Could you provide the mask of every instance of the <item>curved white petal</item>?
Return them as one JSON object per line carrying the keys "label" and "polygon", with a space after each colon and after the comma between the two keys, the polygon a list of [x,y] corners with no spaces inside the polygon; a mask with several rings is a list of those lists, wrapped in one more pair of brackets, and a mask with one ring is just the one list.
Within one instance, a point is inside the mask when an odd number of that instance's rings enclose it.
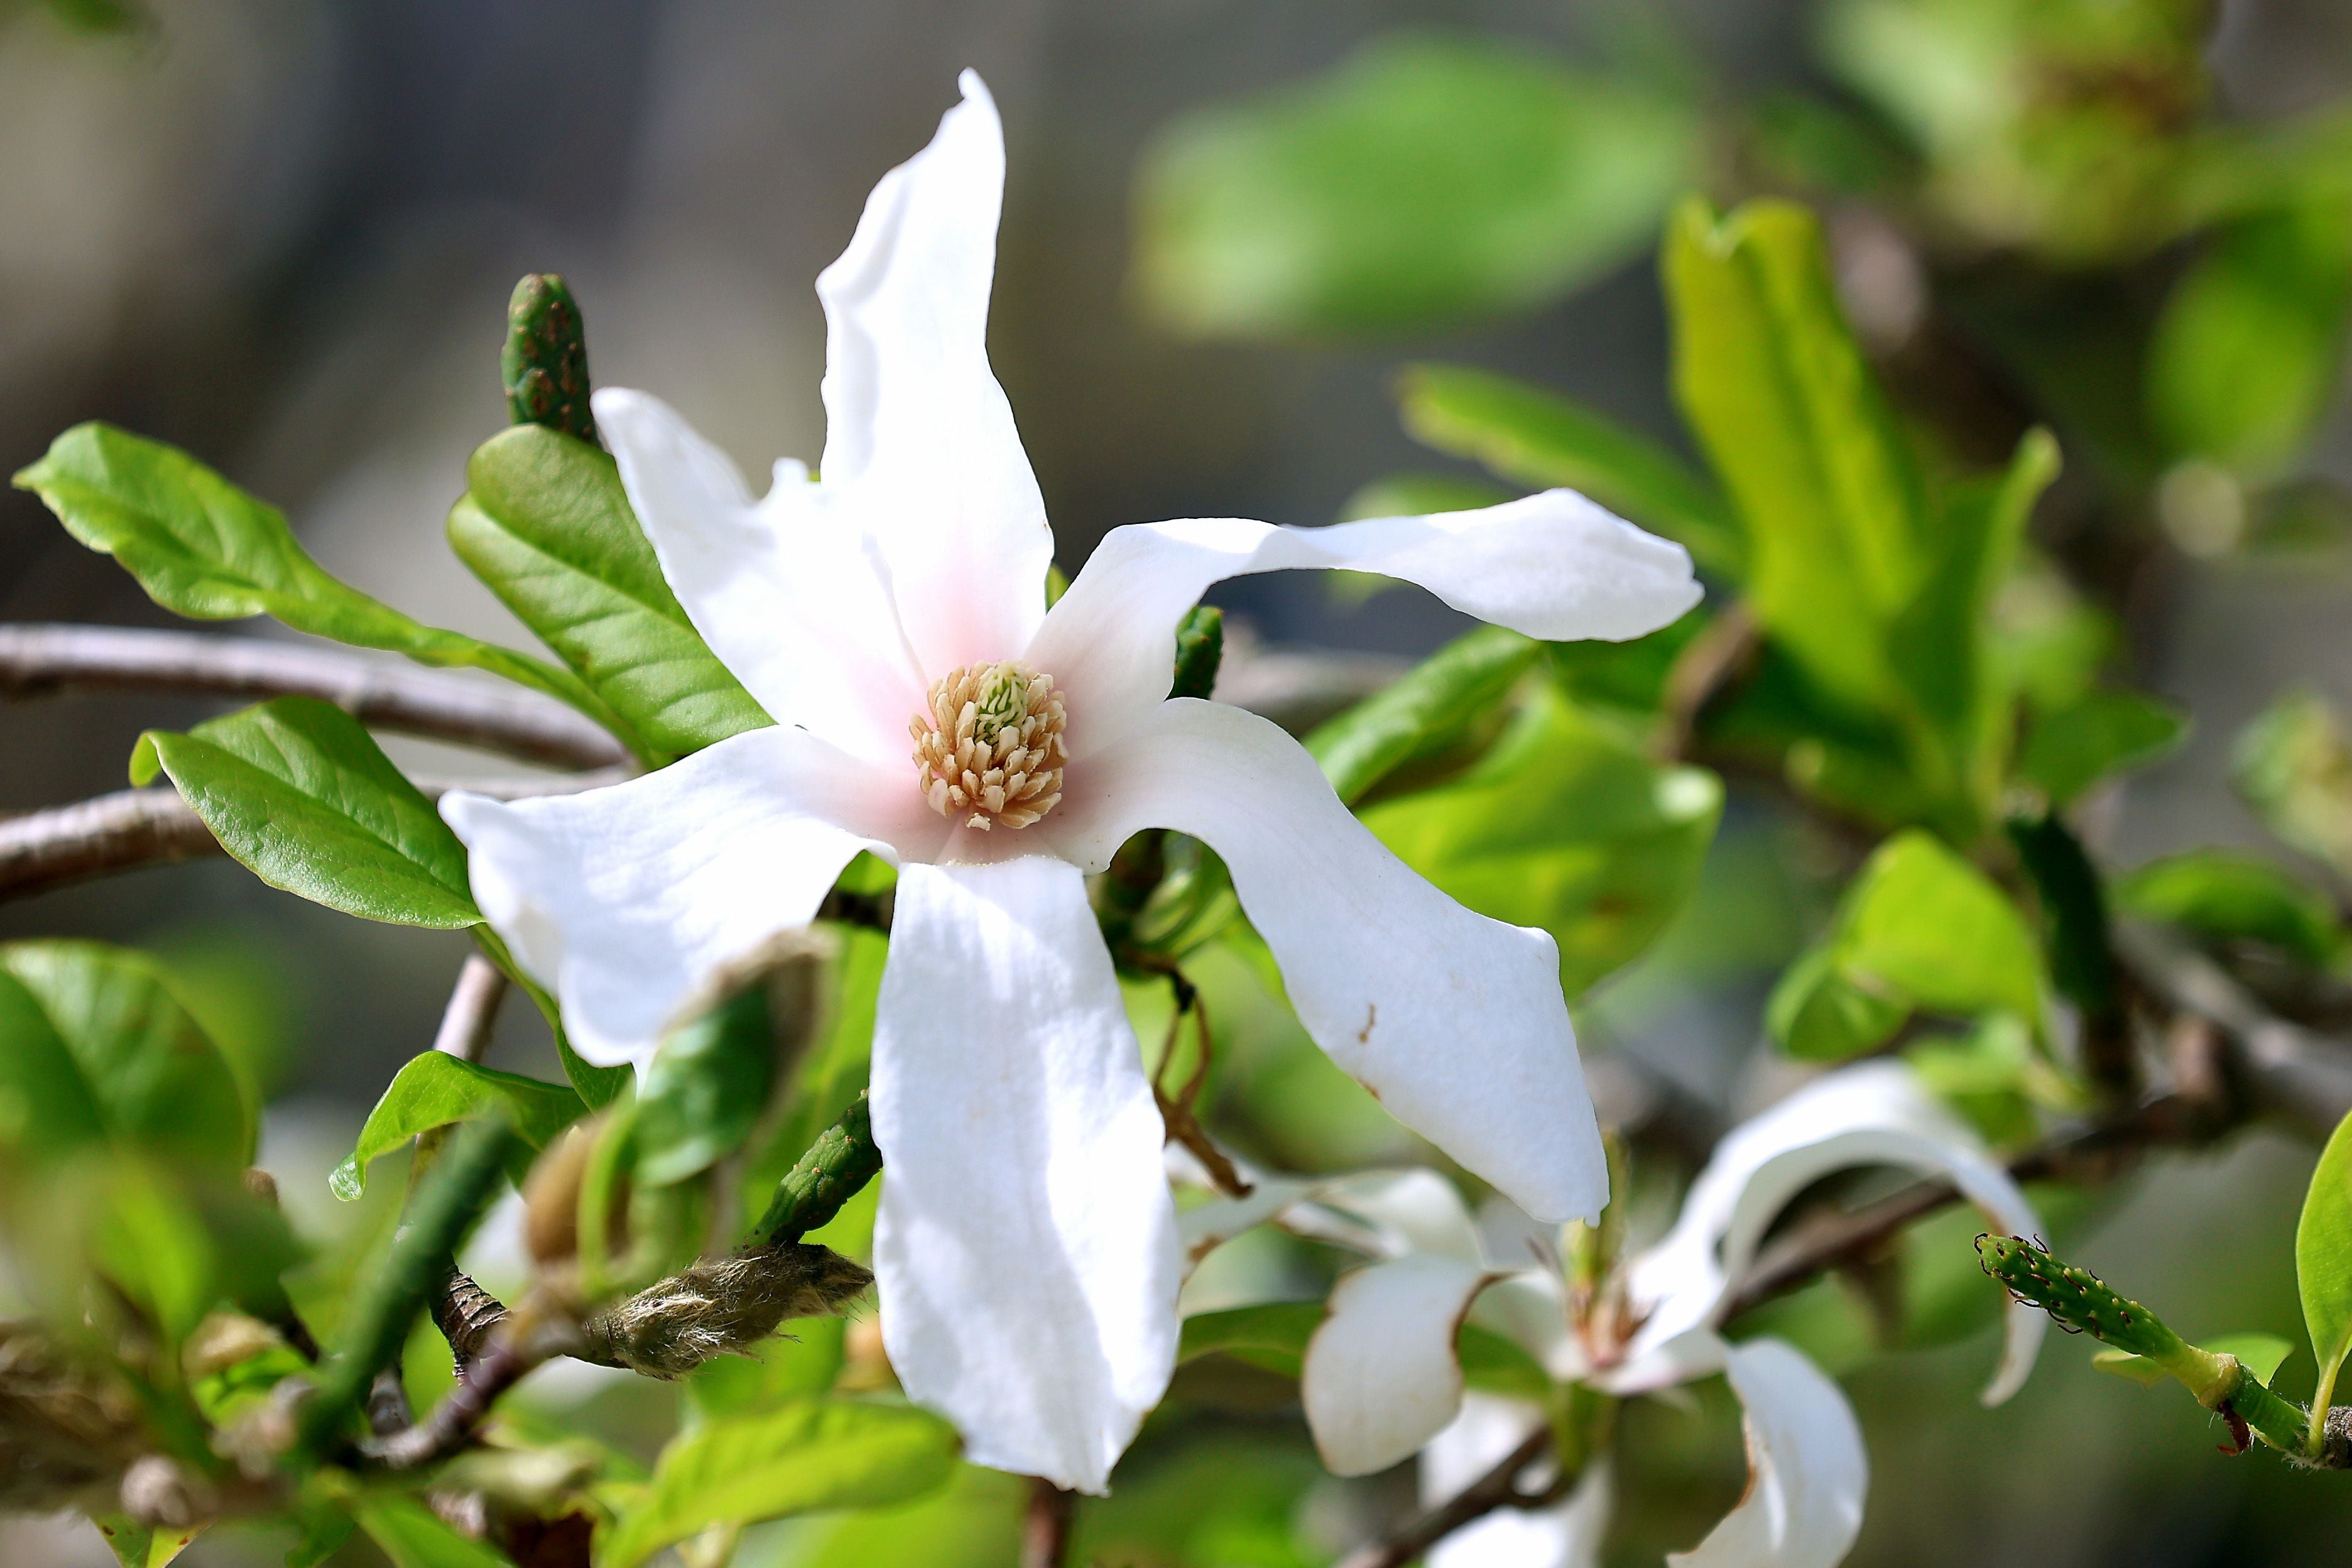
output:
{"label": "curved white petal", "polygon": [[1217,1247],[1260,1225],[1272,1221],[1314,1190],[1312,1184],[1287,1179],[1259,1177],[1254,1182],[1252,1193],[1243,1197],[1219,1197],[1180,1213],[1178,1223],[1188,1272]]}
{"label": "curved white petal", "polygon": [[1606,1166],[1559,981],[1555,944],[1545,932],[1498,923],[1459,906],[1405,866],[1343,807],[1307,753],[1270,721],[1225,705],[1188,699],[1167,701],[1118,749],[1069,765],[1062,806],[1033,828],[1068,858],[1097,870],[1132,831],[1154,826],[1200,837],[1225,859],[1244,910],[1273,950],[1297,1016],[1315,1040],[1396,1116],[1542,1221],[1596,1216],[1607,1197]]}
{"label": "curved white petal", "polygon": [[1080,758],[1121,738],[1170,692],[1175,626],[1208,585],[1234,576],[1292,568],[1342,568],[1386,575],[1420,584],[1464,613],[1545,639],[1630,639],[1673,622],[1702,595],[1683,548],[1642,531],[1573,491],[1552,490],[1481,510],[1371,520],[1311,529],[1281,528],[1244,520],[1190,520],[1120,527],[1108,533],[1047,616],[1026,657],[1062,687],[1069,712],[1071,754]]}
{"label": "curved white petal", "polygon": [[1475,1226],[1454,1184],[1433,1170],[1411,1169],[1393,1171],[1366,1171],[1318,1183],[1312,1194],[1317,1203],[1347,1212],[1372,1227],[1385,1256],[1397,1257],[1418,1253],[1475,1266],[1484,1265]]}
{"label": "curved white petal", "polygon": [[866,766],[801,730],[772,726],[734,736],[661,771],[604,789],[505,803],[458,791],[442,797],[440,813],[469,850],[469,879],[477,903],[523,968],[556,995],[573,1048],[598,1066],[643,1061],[690,1006],[708,1000],[720,977],[751,959],[782,931],[805,924],[847,860],[866,847],[891,857],[919,850],[938,820],[911,791],[883,792]]}
{"label": "curved white petal", "polygon": [[1763,1339],[1727,1348],[1725,1373],[1742,1405],[1751,1474],[1748,1489],[1737,1506],[1693,1552],[1667,1555],[1672,1568],[1832,1568],[1843,1559],[1858,1535],[1867,1488],[1867,1459],[1853,1414],[1838,1385],[1794,1349],[1777,1340]]}
{"label": "curved white petal", "polygon": [[[1425,1556],[1426,1568],[1597,1568],[1612,1510],[1613,1484],[1606,1454],[1594,1458],[1561,1504],[1540,1510],[1499,1509],[1442,1539]],[[1460,1415],[1421,1452],[1420,1489],[1423,1507],[1433,1507],[1465,1490],[1508,1456],[1546,1418],[1538,1407],[1524,1401],[1474,1392],[1465,1396]]]}
{"label": "curved white petal", "polygon": [[[1630,1298],[1651,1313],[1612,1385],[1629,1392],[1682,1380],[1692,1369],[1674,1345],[1678,1337],[1704,1329],[1732,1280],[1751,1262],[1768,1226],[1790,1200],[1815,1182],[1840,1169],[1885,1163],[1949,1180],[2007,1234],[2035,1235],[2041,1225],[2014,1180],[1988,1155],[1972,1131],[1929,1094],[1902,1062],[1875,1061],[1826,1074],[1726,1135],[1688,1193],[1674,1229],[1631,1265]],[[2041,1311],[2011,1303],[2006,1315],[2003,1361],[1985,1398],[1994,1404],[2011,1395],[2029,1373],[2047,1321]]]}
{"label": "curved white petal", "polygon": [[1326,1467],[1338,1476],[1367,1475],[1387,1468],[1412,1456],[1454,1419],[1463,1397],[1463,1378],[1454,1342],[1469,1305],[1488,1277],[1475,1266],[1418,1254],[1363,1267],[1341,1279],[1329,1298],[1328,1314],[1305,1351],[1300,1389],[1306,1416]]}
{"label": "curved white petal", "polygon": [[625,489],[673,592],[712,651],[781,724],[803,726],[869,762],[899,767],[901,787],[914,789],[906,723],[923,705],[928,687],[905,643],[886,580],[851,498],[836,487],[813,484],[797,464],[779,464],[769,498],[756,504],[731,461],[657,397],[608,387],[593,395],[599,427],[614,454]]}
{"label": "curved white petal", "polygon": [[874,1130],[885,1163],[875,1251],[884,1343],[908,1395],[954,1420],[974,1461],[1096,1493],[1171,1377],[1177,1343],[1181,1262],[1174,1211],[1160,1158],[1163,1131],[1110,963],[1076,868],[1035,856],[988,866],[908,867],[902,870],[877,1016],[872,1080]]}
{"label": "curved white petal", "polygon": [[823,389],[829,426],[821,471],[826,488],[850,489],[883,560],[907,636],[929,679],[962,664],[1015,658],[1039,626],[1053,545],[1041,496],[1003,393],[990,369],[985,341],[1005,163],[1001,122],[985,86],[969,70],[960,79],[964,100],[946,114],[931,144],[877,184],[848,248],[817,280],[828,323],[828,363]]}
{"label": "curved white petal", "polygon": [[1591,1371],[1583,1343],[1570,1328],[1567,1289],[1559,1275],[1549,1268],[1523,1269],[1496,1280],[1476,1300],[1471,1320],[1511,1340],[1529,1353],[1559,1382],[1582,1381]]}

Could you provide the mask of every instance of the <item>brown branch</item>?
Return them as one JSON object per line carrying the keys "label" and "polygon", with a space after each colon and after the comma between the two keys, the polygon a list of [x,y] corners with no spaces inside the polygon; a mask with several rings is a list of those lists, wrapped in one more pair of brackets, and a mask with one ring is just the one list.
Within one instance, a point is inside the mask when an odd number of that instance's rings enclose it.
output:
{"label": "brown branch", "polygon": [[2204,1019],[2221,1034],[2230,1047],[2225,1066],[2243,1086],[2256,1109],[2293,1122],[2308,1134],[2325,1139],[2352,1110],[2352,1047],[2273,1016],[2219,964],[2193,946],[2160,928],[2135,921],[2120,921],[2115,927],[2116,952],[2141,993],[2179,1015]]}
{"label": "brown branch", "polygon": [[1681,758],[1690,744],[1705,709],[1751,665],[1759,647],[1759,632],[1745,600],[1737,601],[1685,646],[1670,668],[1662,695],[1660,725],[1653,750],[1664,761]]}
{"label": "brown branch", "polygon": [[38,624],[0,626],[0,698],[21,699],[74,690],[139,689],[253,698],[299,695],[331,701],[371,726],[495,751],[528,761],[574,768],[608,768],[627,761],[623,746],[593,721],[551,699],[519,689],[508,690],[341,648],[254,637],[84,626]]}
{"label": "brown branch", "polygon": [[[225,853],[195,813],[171,786],[121,791],[71,805],[0,818],[0,901],[29,896],[84,879],[139,867],[203,858]],[[457,787],[505,799],[573,792],[623,780],[628,773],[618,769],[533,780],[421,784],[419,787],[432,798]]]}
{"label": "brown branch", "polygon": [[1065,1568],[1074,1533],[1077,1495],[1042,1478],[1033,1478],[1024,1519],[1020,1563],[1021,1568]]}
{"label": "brown branch", "polygon": [[492,1039],[499,1006],[510,984],[506,974],[486,956],[477,952],[467,956],[447,1003],[432,1049],[478,1065],[486,1056]]}
{"label": "brown branch", "polygon": [[1554,1500],[1561,1489],[1556,1485],[1533,1493],[1520,1490],[1518,1477],[1549,1452],[1554,1436],[1549,1424],[1540,1425],[1499,1463],[1455,1496],[1422,1512],[1394,1532],[1343,1558],[1339,1568],[1404,1568],[1453,1531],[1500,1508],[1537,1508]]}

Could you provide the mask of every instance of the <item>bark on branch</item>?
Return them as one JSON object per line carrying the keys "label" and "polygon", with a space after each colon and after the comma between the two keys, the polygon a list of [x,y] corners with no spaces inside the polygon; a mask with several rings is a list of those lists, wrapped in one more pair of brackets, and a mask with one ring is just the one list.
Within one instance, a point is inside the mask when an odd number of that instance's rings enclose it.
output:
{"label": "bark on branch", "polygon": [[[173,787],[160,785],[118,792],[73,805],[0,819],[0,901],[33,895],[79,879],[137,867],[225,854],[199,817]],[[627,770],[616,769],[544,779],[419,784],[430,798],[458,787],[500,798],[573,792],[623,780]]]}
{"label": "bark on branch", "polygon": [[551,699],[519,689],[506,690],[360,652],[256,637],[69,625],[0,625],[0,698],[23,699],[74,690],[135,689],[254,698],[300,695],[333,702],[371,726],[473,746],[545,764],[584,769],[616,766],[627,760],[621,745],[590,720]]}

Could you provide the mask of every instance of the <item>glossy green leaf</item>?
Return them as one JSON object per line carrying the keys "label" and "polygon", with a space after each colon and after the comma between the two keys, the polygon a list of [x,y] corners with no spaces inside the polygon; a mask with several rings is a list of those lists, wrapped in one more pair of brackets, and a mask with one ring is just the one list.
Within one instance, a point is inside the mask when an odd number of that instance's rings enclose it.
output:
{"label": "glossy green leaf", "polygon": [[2332,899],[2327,893],[2267,860],[2229,850],[2207,849],[2169,857],[2137,868],[2113,885],[2117,907],[2148,919],[2177,925],[2204,941],[2262,942],[2319,970],[2335,968],[2346,954],[2346,935]]}
{"label": "glossy green leaf", "polygon": [[1304,742],[1343,801],[1354,803],[1400,764],[1458,734],[1499,705],[1541,651],[1541,645],[1504,628],[1488,626],[1471,632],[1439,650],[1399,680],[1315,729]]}
{"label": "glossy green leaf", "polygon": [[1331,72],[1242,104],[1197,110],[1176,122],[1147,154],[1138,183],[1135,279],[1148,309],[1184,333],[1239,335],[1397,327],[1437,318],[1533,304],[1564,292],[1634,254],[1650,240],[1669,199],[1690,178],[1699,141],[1693,106],[1628,83],[1570,69],[1528,47],[1428,35],[1377,41]]}
{"label": "glossy green leaf", "polygon": [[1890,994],[1874,980],[1857,980],[1842,971],[1831,947],[1811,949],[1784,973],[1767,1003],[1767,1035],[1787,1054],[1802,1061],[1840,1062],[1864,1054],[1886,1042],[1909,1016],[1913,1007],[1907,998]]}
{"label": "glossy green leaf", "polygon": [[1194,1314],[1182,1321],[1178,1355],[1180,1364],[1211,1353],[1233,1354],[1252,1364],[1295,1378],[1299,1373],[1307,1345],[1327,1314],[1326,1303],[1319,1300],[1273,1302]]}
{"label": "glossy green leaf", "polygon": [[2315,1168],[2297,1224],[2294,1251],[2299,1295],[2318,1371],[2313,1405],[2315,1431],[2318,1430],[2347,1354],[2352,1352],[2352,1117],[2348,1117],[2334,1131]]}
{"label": "glossy green leaf", "polygon": [[1850,976],[1874,981],[1931,1010],[1965,1016],[1999,1007],[2032,1022],[2042,1016],[2043,967],[2038,943],[2011,900],[1984,874],[1928,834],[1914,830],[1894,837],[1874,853],[1843,901],[1834,944],[1838,963]]}
{"label": "glossy green leaf", "polygon": [[329,702],[288,696],[199,725],[185,734],[152,730],[142,736],[131,766],[134,784],[166,772],[225,849],[269,884],[352,915],[394,923],[448,929],[478,925],[483,919],[470,894],[464,847],[425,795],[398,771],[359,721]]}
{"label": "glossy green leaf", "polygon": [[2023,778],[2043,791],[2054,806],[2066,806],[2104,778],[2154,762],[2172,750],[2187,736],[2188,716],[2181,709],[2145,694],[2127,690],[2094,691],[2070,708],[2039,718],[2029,731],[2018,763]]}
{"label": "glossy green leaf", "polygon": [[396,1568],[514,1568],[510,1560],[497,1549],[458,1532],[417,1499],[401,1493],[369,1493],[355,1503],[352,1510],[361,1528]]}
{"label": "glossy green leaf", "polygon": [[1693,893],[1723,805],[1722,784],[1705,769],[1660,766],[1554,691],[1545,689],[1491,752],[1459,781],[1369,807],[1362,820],[1399,857],[1450,896],[1488,917],[1549,931],[1559,945],[1562,985],[1571,998],[1644,950]]}
{"label": "glossy green leaf", "polygon": [[142,1524],[120,1514],[91,1515],[91,1521],[123,1568],[166,1568],[205,1527],[202,1526],[159,1529]]}
{"label": "glossy green leaf", "polygon": [[41,941],[0,946],[0,1104],[5,1107],[8,1140],[37,1151],[58,1153],[93,1137],[214,1174],[236,1175],[252,1158],[255,1118],[227,1059],[166,986],[161,969],[143,954],[87,942]]}
{"label": "glossy green leaf", "polygon": [[2324,863],[2341,875],[2352,876],[2352,751],[2341,718],[2326,699],[2306,689],[2284,695],[2241,733],[2232,752],[2232,777],[2237,789],[2280,841]]}
{"label": "glossy green leaf", "polygon": [[636,1178],[653,1186],[686,1180],[736,1152],[751,1135],[767,1108],[777,1060],[778,1041],[764,985],[753,984],[665,1039],[644,1071],[635,1116]]}
{"label": "glossy green leaf", "polygon": [[1544,388],[1497,374],[1467,367],[1424,364],[1410,367],[1399,380],[1399,400],[1405,426],[1417,439],[1442,451],[1479,462],[1506,479],[1535,489],[1570,487],[1640,524],[1685,545],[1702,568],[1737,576],[1741,562],[1741,540],[1719,491],[1684,458],[1646,437]]}
{"label": "glossy green leaf", "polygon": [[430,666],[478,668],[565,700],[603,722],[611,715],[572,675],[541,660],[455,632],[426,626],[332,577],[299,546],[279,510],[247,494],[182,451],[93,421],[59,435],[44,458],[16,475],[16,487],[36,491],[78,541],[116,557],[161,606],[194,619],[232,619],[268,614],[291,627],[347,644],[397,652]]}
{"label": "glossy green leaf", "polygon": [[426,1051],[411,1059],[397,1074],[364,1122],[352,1154],[330,1174],[330,1184],[338,1197],[355,1200],[363,1192],[372,1162],[430,1130],[463,1121],[495,1105],[503,1109],[520,1141],[533,1152],[541,1151],[586,1110],[580,1096],[571,1088],[480,1066],[443,1051]]}
{"label": "glossy green leaf", "polygon": [[2338,384],[2347,311],[2352,311],[2352,207],[2335,197],[2263,212],[2221,229],[2168,297],[2150,343],[2147,393],[2153,422],[2175,452],[2257,474],[2274,472],[2295,456]]}
{"label": "glossy green leaf", "polygon": [[650,1488],[601,1535],[595,1552],[596,1568],[635,1568],[667,1546],[714,1526],[744,1524],[819,1510],[878,1507],[914,1499],[942,1486],[953,1469],[960,1444],[952,1427],[937,1416],[911,1406],[806,1399],[759,1415],[712,1421],[675,1440],[662,1452]]}
{"label": "glossy green leaf", "polygon": [[1884,640],[1885,627],[1911,603],[1931,567],[1927,495],[1911,452],[1843,317],[1818,222],[1808,210],[1784,202],[1759,201],[1720,218],[1696,200],[1678,210],[1669,226],[1663,264],[1675,325],[1673,379],[1682,408],[1734,502],[1746,541],[1748,602],[1764,629],[1793,652],[1825,689],[1877,709],[1895,705],[1897,686]]}
{"label": "glossy green leaf", "polygon": [[594,447],[533,424],[504,431],[477,450],[467,467],[468,490],[449,514],[447,531],[452,547],[485,584],[656,751],[677,756],[772,721],[703,643],[667,584],[655,553],[632,511],[613,459]]}

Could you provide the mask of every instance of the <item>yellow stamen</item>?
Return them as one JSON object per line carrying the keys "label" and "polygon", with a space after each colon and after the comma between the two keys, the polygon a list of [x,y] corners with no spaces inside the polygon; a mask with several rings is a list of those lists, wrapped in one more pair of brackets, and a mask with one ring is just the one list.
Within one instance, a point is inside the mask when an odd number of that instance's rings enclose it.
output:
{"label": "yellow stamen", "polygon": [[960,668],[931,687],[927,710],[909,719],[919,787],[932,808],[951,818],[969,813],[965,824],[986,831],[996,826],[1023,828],[1045,816],[1060,799],[1065,751],[1065,707],[1051,678],[1012,662]]}

